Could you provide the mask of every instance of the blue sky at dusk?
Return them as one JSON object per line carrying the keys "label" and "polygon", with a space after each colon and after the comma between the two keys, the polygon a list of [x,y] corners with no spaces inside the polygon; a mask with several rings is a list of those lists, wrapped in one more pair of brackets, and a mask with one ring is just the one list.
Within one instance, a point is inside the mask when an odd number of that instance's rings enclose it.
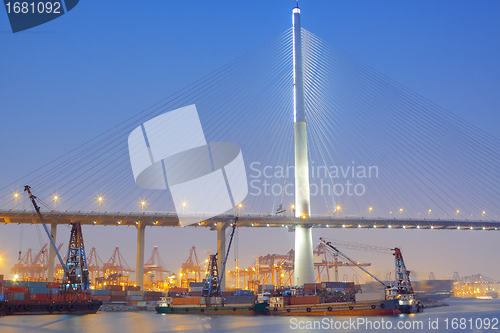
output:
{"label": "blue sky at dusk", "polygon": [[[54,159],[282,33],[291,27],[291,9],[296,4],[293,0],[269,1],[96,1],[82,0],[72,11],[53,21],[26,31],[12,34],[5,10],[0,10],[0,113],[3,127],[0,133],[0,188]],[[497,139],[500,126],[500,34],[500,1],[355,1],[299,1],[302,13],[302,26],[333,46],[440,106]],[[498,235],[490,232],[459,233],[454,231],[364,230],[314,230],[314,239],[323,236],[388,247],[402,245],[408,266],[423,277],[433,270],[437,278],[451,277],[454,270],[464,275],[480,273],[500,279],[500,268],[488,266],[488,258],[480,259],[480,254],[498,252]],[[154,232],[146,228],[146,261],[154,245],[158,245],[166,268],[176,271],[187,258],[190,247],[195,244],[199,256],[204,257],[206,249],[215,252],[216,232],[200,228],[163,228]],[[238,244],[241,263],[249,265],[256,254],[285,253],[295,244],[293,234],[280,229],[241,229]],[[87,251],[94,245],[104,262],[110,257],[114,247],[119,246],[130,266],[135,267],[136,231],[133,227],[83,227]],[[20,225],[0,225],[0,256],[5,259],[0,264],[0,274],[8,275],[19,251]],[[373,263],[384,277],[393,264],[392,259],[365,253],[354,253],[360,261]],[[38,237],[37,227],[26,225],[24,229],[22,250],[39,249],[46,240]],[[61,226],[58,230],[58,242],[67,242],[68,228]],[[456,244],[468,244],[468,250]],[[429,262],[422,258],[434,258]]]}

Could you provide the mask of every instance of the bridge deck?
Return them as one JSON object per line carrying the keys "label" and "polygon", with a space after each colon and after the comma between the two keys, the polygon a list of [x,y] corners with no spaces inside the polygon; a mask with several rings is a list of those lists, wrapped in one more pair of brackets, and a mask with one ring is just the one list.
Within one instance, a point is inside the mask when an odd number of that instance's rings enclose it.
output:
{"label": "bridge deck", "polygon": [[[460,230],[482,230],[492,231],[500,229],[500,221],[472,220],[447,220],[425,219],[402,219],[342,217],[312,217],[305,219],[279,216],[257,215],[239,215],[238,227],[285,227],[292,228],[298,224],[307,224],[317,228],[348,228],[367,229],[371,228],[394,229],[437,229]],[[151,226],[163,226],[176,227],[180,226],[176,213],[156,213],[152,214],[146,213],[141,214],[135,213],[107,213],[85,212],[63,212],[53,211],[42,213],[47,224],[67,224],[78,221],[85,225],[126,226],[133,226],[138,225],[140,220],[142,225]],[[29,224],[41,223],[35,212],[27,211],[0,210],[0,223]],[[215,228],[217,222],[231,222],[236,216],[229,214],[211,218],[190,226]]]}

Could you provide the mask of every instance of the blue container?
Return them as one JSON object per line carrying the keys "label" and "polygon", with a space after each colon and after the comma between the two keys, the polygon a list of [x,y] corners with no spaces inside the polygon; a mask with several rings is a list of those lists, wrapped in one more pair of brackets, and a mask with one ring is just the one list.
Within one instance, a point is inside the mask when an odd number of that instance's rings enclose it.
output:
{"label": "blue container", "polygon": [[45,288],[47,287],[47,283],[45,282],[38,282],[28,281],[28,288]]}
{"label": "blue container", "polygon": [[254,292],[250,290],[237,290],[233,292],[233,295],[236,296],[247,296],[252,295],[253,297],[254,293]]}
{"label": "blue container", "polygon": [[51,294],[51,292],[50,288],[29,288],[29,292],[32,294]]}
{"label": "blue container", "polygon": [[91,295],[102,296],[108,296],[110,295],[110,291],[108,290],[91,290]]}
{"label": "blue container", "polygon": [[13,296],[14,300],[24,300],[24,295],[26,294],[22,293],[13,293]]}
{"label": "blue container", "polygon": [[202,282],[190,282],[189,287],[203,287],[204,285],[204,283]]}
{"label": "blue container", "polygon": [[0,293],[0,301],[4,301],[5,299],[5,294],[4,293]]}
{"label": "blue container", "polygon": [[28,287],[28,281],[20,281],[4,280],[4,286],[9,287]]}

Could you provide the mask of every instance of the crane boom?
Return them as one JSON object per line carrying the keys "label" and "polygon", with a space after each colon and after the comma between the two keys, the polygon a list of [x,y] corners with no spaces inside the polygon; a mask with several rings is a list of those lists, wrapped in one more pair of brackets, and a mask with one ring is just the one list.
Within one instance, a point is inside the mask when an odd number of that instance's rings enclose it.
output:
{"label": "crane boom", "polygon": [[385,287],[387,287],[387,285],[375,276],[366,270],[356,262],[354,261],[344,254],[331,244],[331,242],[327,242],[322,238],[319,239],[323,242],[324,242],[326,246],[328,246],[341,255],[346,259],[359,268],[367,274],[383,285]]}
{"label": "crane boom", "polygon": [[30,186],[26,185],[23,191],[27,191],[29,195],[29,197],[36,211],[41,222],[54,250],[55,250],[57,256],[64,270],[65,274],[65,276],[69,276],[69,272],[68,269],[64,263],[62,258],[54,242],[54,240],[51,235],[41,214],[40,209],[36,204],[35,199],[36,197],[32,194],[30,190]]}
{"label": "crane boom", "polygon": [[232,226],[232,231],[230,236],[230,240],[227,251],[226,256],[225,255],[222,271],[220,281],[224,281],[221,279],[223,279],[225,271],[225,269],[227,261],[231,246],[232,242],[236,227],[236,224],[238,220],[238,217],[235,217],[234,222]]}

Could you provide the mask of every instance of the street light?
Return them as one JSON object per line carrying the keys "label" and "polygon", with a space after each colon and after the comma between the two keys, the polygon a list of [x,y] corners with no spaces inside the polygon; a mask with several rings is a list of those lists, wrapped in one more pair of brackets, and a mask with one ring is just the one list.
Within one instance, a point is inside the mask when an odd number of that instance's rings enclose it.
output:
{"label": "street light", "polygon": [[141,204],[142,214],[144,211],[144,207],[146,204],[147,203],[143,200],[142,199]]}
{"label": "street light", "polygon": [[371,207],[369,207],[369,215],[372,213],[370,212],[374,209]]}
{"label": "street light", "polygon": [[335,218],[337,214],[340,210],[342,208],[340,207],[342,206],[337,205],[336,207],[335,214]]}
{"label": "street light", "polygon": [[19,193],[14,193],[15,203],[15,210],[17,210],[17,201],[19,197]]}
{"label": "street light", "polygon": [[183,209],[183,213],[184,215],[184,210],[187,204],[188,203],[184,202],[182,204]]}
{"label": "street light", "polygon": [[239,211],[238,215],[239,217],[240,213],[242,207],[242,203],[239,203],[238,205]]}
{"label": "street light", "polygon": [[103,197],[101,196],[98,197],[98,203],[99,211],[100,213],[101,204],[103,200]]}
{"label": "street light", "polygon": [[401,218],[401,214],[403,210],[403,208],[400,208],[399,210],[400,216]]}
{"label": "street light", "polygon": [[54,210],[56,210],[56,208],[58,197],[57,195],[54,195],[53,200],[54,198]]}
{"label": "street light", "polygon": [[292,204],[291,206],[292,216],[293,217],[295,217],[295,205]]}

